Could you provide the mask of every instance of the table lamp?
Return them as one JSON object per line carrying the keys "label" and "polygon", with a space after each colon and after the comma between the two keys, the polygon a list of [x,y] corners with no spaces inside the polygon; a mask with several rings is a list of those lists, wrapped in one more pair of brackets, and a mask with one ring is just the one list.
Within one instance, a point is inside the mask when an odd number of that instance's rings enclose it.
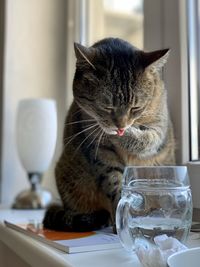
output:
{"label": "table lamp", "polygon": [[35,209],[46,208],[52,201],[53,197],[51,192],[41,187],[42,174],[47,170],[51,162],[55,150],[57,135],[57,119],[56,104],[54,100],[50,99],[42,99],[25,99],[20,101],[18,107],[17,111],[16,128],[17,148],[20,160],[27,174],[30,184],[30,188],[19,193],[16,198],[12,207],[16,209]]}

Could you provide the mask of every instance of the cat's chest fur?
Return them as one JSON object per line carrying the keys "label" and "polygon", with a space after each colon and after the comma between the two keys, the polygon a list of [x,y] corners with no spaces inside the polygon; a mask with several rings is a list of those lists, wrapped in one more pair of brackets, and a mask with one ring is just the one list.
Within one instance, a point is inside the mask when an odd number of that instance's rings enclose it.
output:
{"label": "cat's chest fur", "polygon": [[155,158],[154,161],[152,158],[148,159],[143,159],[138,157],[138,155],[129,153],[125,150],[121,148],[117,147],[116,148],[116,152],[120,157],[125,167],[126,166],[131,166],[144,165],[144,163],[150,166],[150,165],[154,165]]}

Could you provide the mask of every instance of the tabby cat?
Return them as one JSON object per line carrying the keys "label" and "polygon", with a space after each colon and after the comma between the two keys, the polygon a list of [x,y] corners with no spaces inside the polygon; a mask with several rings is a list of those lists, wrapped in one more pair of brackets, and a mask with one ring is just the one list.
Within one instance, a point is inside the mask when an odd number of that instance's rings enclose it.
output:
{"label": "tabby cat", "polygon": [[64,133],[64,148],[55,170],[57,186],[62,202],[62,206],[53,205],[47,210],[43,222],[45,227],[60,230],[86,231],[96,229],[115,222],[115,211],[120,195],[122,175],[125,165],[146,165],[150,166],[159,165],[175,165],[175,145],[172,125],[167,106],[167,93],[160,77],[159,72],[166,61],[169,53],[168,49],[151,52],[145,52],[138,49],[127,42],[117,38],[106,38],[87,48],[75,42],[75,52],[77,60],[73,86],[74,100],[68,113]]}

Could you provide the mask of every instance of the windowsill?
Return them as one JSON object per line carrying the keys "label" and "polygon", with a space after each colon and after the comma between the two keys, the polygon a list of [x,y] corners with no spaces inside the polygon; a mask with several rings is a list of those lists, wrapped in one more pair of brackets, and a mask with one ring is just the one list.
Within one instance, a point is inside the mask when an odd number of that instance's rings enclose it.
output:
{"label": "windowsill", "polygon": [[[41,267],[45,266],[52,267],[94,267],[108,267],[112,266],[119,267],[142,267],[138,259],[135,254],[126,252],[123,248],[119,249],[113,249],[102,251],[96,251],[90,252],[69,254],[58,251],[47,246],[38,241],[6,227],[3,223],[4,220],[11,220],[17,222],[24,220],[31,219],[41,220],[45,211],[39,210],[10,210],[0,209],[0,255],[3,255],[3,261],[2,266],[13,267],[13,266],[18,267]],[[188,247],[195,247],[200,246],[200,238],[190,239],[187,244]],[[198,210],[198,216],[200,214]]]}
{"label": "windowsill", "polygon": [[[15,262],[12,262],[12,254],[18,257],[18,261],[26,264],[22,267],[42,267],[46,266],[51,267],[95,267],[108,267],[112,266],[119,267],[123,266],[124,267],[142,267],[138,259],[134,253],[130,253],[126,252],[123,248],[117,249],[113,249],[81,253],[68,254],[58,251],[43,244],[42,243],[31,238],[6,227],[2,222],[5,220],[10,220],[18,222],[28,219],[41,219],[43,215],[43,211],[37,210],[39,211],[5,210],[1,209],[0,212],[0,255],[4,254],[5,263],[3,262],[2,266],[13,267],[13,266],[20,267],[20,265],[15,265],[16,257],[15,258]],[[6,264],[8,260],[9,260],[9,264]],[[2,243],[4,247],[2,250]]]}

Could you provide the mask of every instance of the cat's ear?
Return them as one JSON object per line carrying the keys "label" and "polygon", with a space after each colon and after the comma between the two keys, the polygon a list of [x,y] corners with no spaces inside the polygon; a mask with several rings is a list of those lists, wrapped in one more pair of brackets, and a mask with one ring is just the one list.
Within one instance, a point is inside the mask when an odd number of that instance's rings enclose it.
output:
{"label": "cat's ear", "polygon": [[164,65],[166,63],[169,56],[170,50],[168,49],[162,49],[164,50],[159,50],[151,52],[143,52],[142,55],[142,59],[144,68],[149,67],[147,66],[152,66],[156,68],[158,70],[160,70]]}
{"label": "cat's ear", "polygon": [[93,63],[92,62],[93,59],[95,54],[94,48],[88,48],[80,44],[76,43],[74,43],[74,47],[75,53],[77,60],[79,63],[83,62],[87,62],[95,71],[96,69]]}

